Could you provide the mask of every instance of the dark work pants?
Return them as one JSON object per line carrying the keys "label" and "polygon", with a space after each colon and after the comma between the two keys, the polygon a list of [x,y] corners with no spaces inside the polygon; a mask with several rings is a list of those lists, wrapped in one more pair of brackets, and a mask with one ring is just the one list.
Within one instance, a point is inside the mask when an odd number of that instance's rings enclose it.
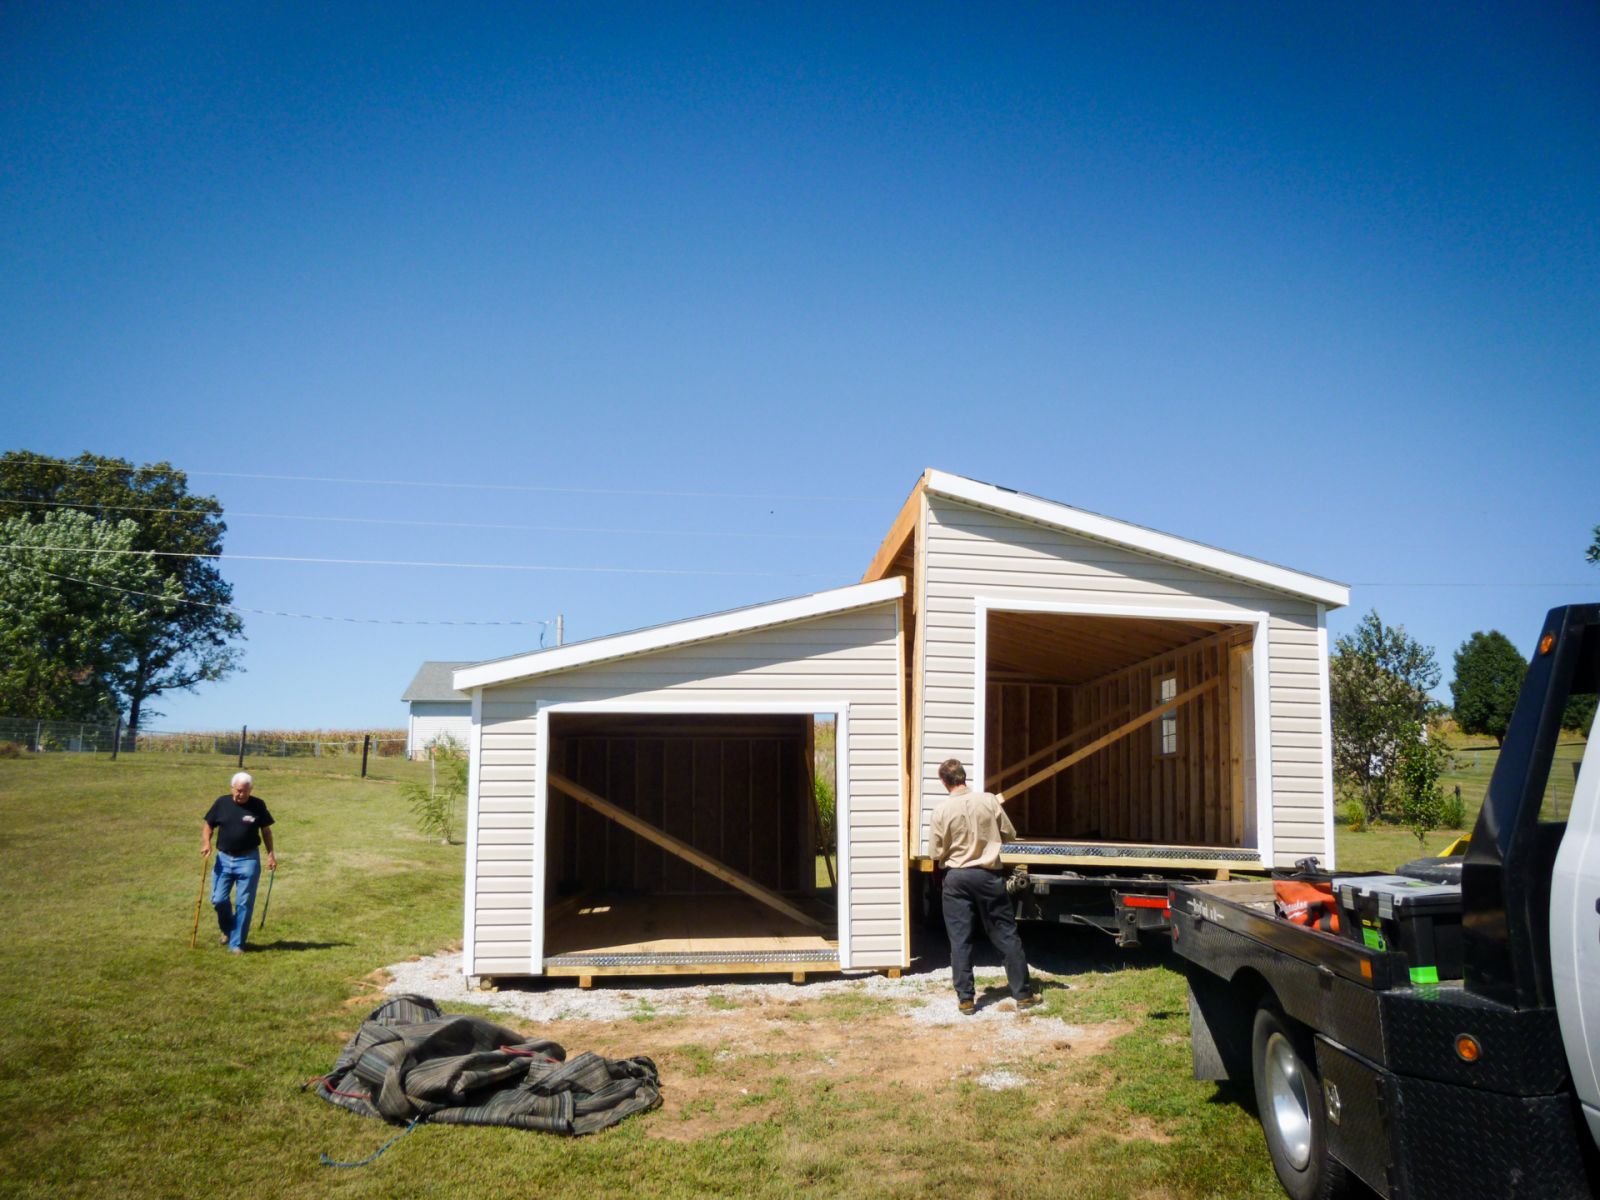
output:
{"label": "dark work pants", "polygon": [[975,992],[972,964],[972,949],[976,923],[981,922],[986,938],[1003,957],[1010,991],[1013,997],[1020,999],[1029,993],[1028,969],[1016,924],[1012,905],[1000,873],[980,868],[953,868],[945,873],[942,897],[943,914],[950,945],[953,984],[959,1001],[974,1000]]}

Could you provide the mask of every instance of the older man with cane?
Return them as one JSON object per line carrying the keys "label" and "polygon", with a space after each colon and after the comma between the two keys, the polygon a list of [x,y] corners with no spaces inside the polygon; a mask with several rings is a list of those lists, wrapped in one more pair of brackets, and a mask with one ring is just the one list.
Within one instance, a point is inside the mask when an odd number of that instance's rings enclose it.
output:
{"label": "older man with cane", "polygon": [[218,797],[202,820],[202,858],[210,857],[215,834],[216,851],[211,900],[216,912],[222,941],[232,954],[242,954],[249,929],[261,867],[259,847],[266,845],[268,871],[275,871],[277,863],[270,826],[275,822],[263,802],[252,794],[253,778],[243,770],[231,777],[230,794]]}

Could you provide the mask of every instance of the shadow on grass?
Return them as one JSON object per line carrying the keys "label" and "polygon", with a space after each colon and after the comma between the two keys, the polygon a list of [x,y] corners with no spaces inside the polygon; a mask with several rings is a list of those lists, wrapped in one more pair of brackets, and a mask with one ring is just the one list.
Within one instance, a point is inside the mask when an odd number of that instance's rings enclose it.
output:
{"label": "shadow on grass", "polygon": [[264,943],[248,943],[248,948],[253,952],[294,951],[323,950],[346,947],[351,944],[344,942],[318,942],[283,940]]}

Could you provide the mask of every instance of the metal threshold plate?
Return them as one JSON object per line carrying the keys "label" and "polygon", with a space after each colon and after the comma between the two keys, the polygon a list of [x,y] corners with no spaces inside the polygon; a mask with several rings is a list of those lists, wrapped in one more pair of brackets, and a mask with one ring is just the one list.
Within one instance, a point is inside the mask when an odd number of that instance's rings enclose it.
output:
{"label": "metal threshold plate", "polygon": [[1204,847],[1115,845],[1053,842],[1041,843],[1016,842],[1006,844],[1003,853],[1007,855],[1026,855],[1071,858],[1138,859],[1144,860],[1159,859],[1178,861],[1202,860],[1259,863],[1259,851],[1249,849]]}

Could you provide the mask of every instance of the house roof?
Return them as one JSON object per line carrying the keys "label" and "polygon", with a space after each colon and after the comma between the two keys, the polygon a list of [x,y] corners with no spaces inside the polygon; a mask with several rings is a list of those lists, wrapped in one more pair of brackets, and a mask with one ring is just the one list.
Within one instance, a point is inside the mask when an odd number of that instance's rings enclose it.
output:
{"label": "house roof", "polygon": [[895,600],[904,595],[905,580],[898,577],[756,605],[475,664],[463,664],[454,673],[454,687],[463,690],[551,674],[577,667],[825,616]]}
{"label": "house roof", "polygon": [[[1271,590],[1312,599],[1331,608],[1347,606],[1350,598],[1347,585],[1060,503],[931,468],[923,476],[907,505],[914,505],[919,490],[985,508],[1213,573],[1228,576]],[[885,569],[896,548],[886,541],[868,574]],[[897,520],[896,529],[901,540],[911,532],[911,527]]]}
{"label": "house roof", "polygon": [[452,701],[467,702],[470,698],[453,687],[452,672],[470,663],[446,661],[424,661],[400,698],[403,702],[424,701]]}

